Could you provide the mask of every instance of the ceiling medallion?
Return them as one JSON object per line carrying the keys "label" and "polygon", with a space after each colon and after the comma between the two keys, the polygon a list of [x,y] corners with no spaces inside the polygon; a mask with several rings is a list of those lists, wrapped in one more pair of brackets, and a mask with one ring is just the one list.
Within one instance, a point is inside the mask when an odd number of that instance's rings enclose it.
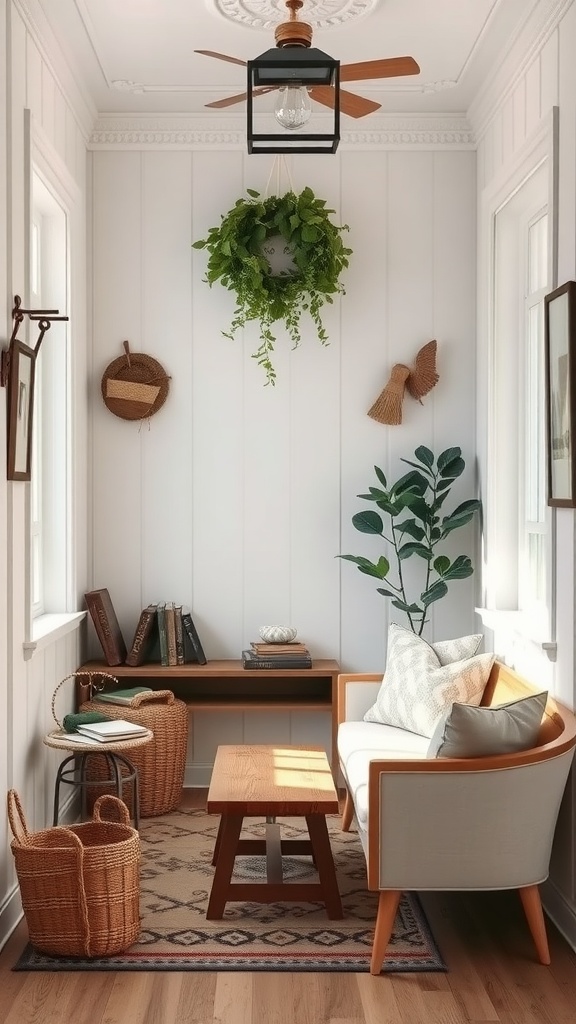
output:
{"label": "ceiling medallion", "polygon": [[[286,20],[285,0],[207,0],[208,6],[226,19],[259,30],[268,29]],[[305,7],[305,20],[315,28],[328,28],[340,25],[347,21],[369,13],[377,6],[380,0],[307,0]]]}

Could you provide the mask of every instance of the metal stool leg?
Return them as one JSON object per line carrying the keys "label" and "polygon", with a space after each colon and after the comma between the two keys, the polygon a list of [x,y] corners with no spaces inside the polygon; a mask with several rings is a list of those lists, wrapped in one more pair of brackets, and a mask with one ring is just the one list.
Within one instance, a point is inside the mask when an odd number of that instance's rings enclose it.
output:
{"label": "metal stool leg", "polygon": [[71,755],[62,762],[58,768],[56,776],[54,792],[53,813],[53,826],[58,826],[59,810],[59,794],[63,773],[68,764],[69,764],[75,760],[75,755]]}

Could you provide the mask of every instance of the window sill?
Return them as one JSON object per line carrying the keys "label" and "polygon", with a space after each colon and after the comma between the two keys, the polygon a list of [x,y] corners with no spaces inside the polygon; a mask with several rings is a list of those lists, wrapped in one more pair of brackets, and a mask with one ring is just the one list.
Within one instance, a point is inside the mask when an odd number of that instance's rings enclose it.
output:
{"label": "window sill", "polygon": [[479,616],[483,624],[495,632],[503,632],[515,634],[545,653],[550,661],[555,662],[557,653],[557,643],[549,639],[542,628],[537,629],[521,610],[504,610],[489,608],[476,608],[475,611]]}
{"label": "window sill", "polygon": [[80,623],[86,616],[86,611],[71,613],[52,613],[39,616],[32,621],[32,639],[23,643],[24,660],[30,660],[36,651],[47,647],[65,635],[77,629]]}

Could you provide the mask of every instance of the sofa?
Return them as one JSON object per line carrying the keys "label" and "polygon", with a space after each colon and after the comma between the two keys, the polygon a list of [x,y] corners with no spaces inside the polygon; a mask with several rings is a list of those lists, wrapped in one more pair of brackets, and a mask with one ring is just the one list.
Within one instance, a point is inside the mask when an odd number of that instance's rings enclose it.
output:
{"label": "sofa", "polygon": [[[538,885],[547,878],[556,821],[576,745],[576,718],[570,710],[542,694],[543,715],[538,717],[536,742],[529,749],[489,756],[455,757],[429,756],[430,737],[402,728],[363,720],[387,680],[380,674],[340,674],[338,682],[338,756],[346,793],[341,827],[347,832],[354,822],[366,857],[368,889],[380,892],[370,969],[372,974],[380,974],[402,892],[436,890],[489,890],[517,888],[541,964],[551,962]],[[496,711],[500,704],[516,703],[537,692],[535,687],[499,661],[494,661],[478,706]]]}

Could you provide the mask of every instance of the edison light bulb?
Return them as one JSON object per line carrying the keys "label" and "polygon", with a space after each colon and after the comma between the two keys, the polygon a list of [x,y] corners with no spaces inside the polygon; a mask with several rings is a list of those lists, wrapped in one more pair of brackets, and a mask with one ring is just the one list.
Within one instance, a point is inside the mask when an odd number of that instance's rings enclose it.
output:
{"label": "edison light bulb", "polygon": [[296,130],[304,126],[310,118],[312,109],[306,86],[295,83],[283,86],[279,89],[274,112],[277,120],[285,129]]}

